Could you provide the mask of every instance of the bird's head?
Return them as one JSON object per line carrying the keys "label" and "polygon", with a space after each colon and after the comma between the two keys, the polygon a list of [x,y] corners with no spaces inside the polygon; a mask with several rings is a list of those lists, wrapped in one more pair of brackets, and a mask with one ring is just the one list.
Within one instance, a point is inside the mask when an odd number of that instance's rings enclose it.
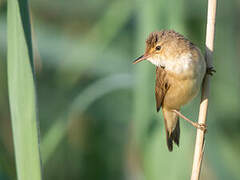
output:
{"label": "bird's head", "polygon": [[182,57],[180,56],[188,53],[190,49],[190,42],[181,35],[172,30],[163,30],[159,32],[154,32],[149,35],[146,41],[146,46],[145,53],[134,61],[133,64],[135,64],[144,60],[150,61],[153,64],[160,67],[165,67],[166,64],[173,63],[178,59]]}

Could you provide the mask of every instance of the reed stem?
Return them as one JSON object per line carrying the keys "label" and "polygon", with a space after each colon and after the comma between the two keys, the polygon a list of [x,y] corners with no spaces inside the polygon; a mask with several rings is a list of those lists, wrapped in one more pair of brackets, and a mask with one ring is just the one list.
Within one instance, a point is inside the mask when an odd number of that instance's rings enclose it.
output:
{"label": "reed stem", "polygon": [[[214,42],[215,22],[217,0],[208,0],[208,7],[207,24],[206,37],[206,41],[205,46],[206,44],[206,50],[205,54],[207,65],[208,67],[212,67],[212,61]],[[201,167],[203,155],[204,154],[205,136],[205,132],[199,129],[197,131],[195,149],[193,161],[192,173],[191,180],[198,180],[200,176]],[[210,82],[210,76],[208,75],[207,74],[203,82],[202,89],[202,94],[199,113],[198,123],[201,124],[206,124],[207,111],[208,107],[209,92]]]}

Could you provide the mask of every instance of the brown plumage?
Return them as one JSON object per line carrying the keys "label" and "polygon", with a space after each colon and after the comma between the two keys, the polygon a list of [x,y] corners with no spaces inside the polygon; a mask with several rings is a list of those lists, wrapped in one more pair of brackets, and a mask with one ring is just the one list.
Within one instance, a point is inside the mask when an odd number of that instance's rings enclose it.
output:
{"label": "brown plumage", "polygon": [[[170,85],[168,82],[167,75],[166,71],[162,68],[160,67],[156,67],[156,77],[155,92],[156,106],[157,112],[159,111],[164,101],[164,98],[167,92],[170,87]],[[176,125],[173,131],[170,131],[167,123],[168,123],[166,118],[165,117],[167,116],[166,113],[171,113],[173,112],[168,112],[167,109],[164,109],[163,113],[165,113],[164,115],[164,119],[166,135],[167,144],[169,151],[172,151],[173,147],[173,140],[179,147],[180,134],[180,130],[179,119],[177,116],[175,117]]]}
{"label": "brown plumage", "polygon": [[206,64],[204,59],[199,49],[182,35],[172,30],[164,30],[159,32],[154,32],[150,34],[146,41],[146,49],[144,55],[136,59],[134,63],[137,63],[141,61],[146,59],[156,66],[156,84],[155,88],[156,106],[158,112],[161,107],[163,113],[166,132],[167,144],[169,151],[173,151],[173,142],[179,146],[180,132],[180,127],[179,118],[177,114],[173,110],[180,111],[180,108],[191,100],[195,97],[199,90],[204,76],[206,71]]}

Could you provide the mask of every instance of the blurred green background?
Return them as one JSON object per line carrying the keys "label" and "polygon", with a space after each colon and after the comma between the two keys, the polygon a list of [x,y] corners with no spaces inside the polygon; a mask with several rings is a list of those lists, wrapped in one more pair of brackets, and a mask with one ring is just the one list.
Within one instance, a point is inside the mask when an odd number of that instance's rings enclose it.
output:
{"label": "blurred green background", "polygon": [[[33,44],[35,61],[39,125],[41,140],[41,150],[44,179],[49,180],[56,179],[63,180],[67,179],[102,180],[165,180],[186,179],[190,178],[196,130],[187,123],[181,120],[181,133],[180,148],[175,147],[172,153],[167,151],[162,115],[155,112],[154,86],[155,76],[155,67],[147,62],[132,66],[132,60],[143,53],[145,46],[145,40],[150,32],[162,29],[173,29],[183,34],[204,50],[207,8],[207,0],[201,1],[181,0],[177,1],[157,0],[137,0],[133,1],[123,0],[60,0],[56,1],[42,0],[29,0],[32,24]],[[239,59],[240,45],[240,0],[219,1],[217,12],[217,18],[215,42],[214,63],[217,73],[213,76],[211,84],[211,94],[208,118],[208,131],[206,138],[205,154],[201,176],[201,180],[235,180],[240,179],[239,169],[240,165],[240,97],[240,63]],[[6,63],[6,0],[1,0],[0,5],[0,122],[0,180],[9,180],[16,179],[16,175],[8,97]],[[197,120],[199,103],[199,97],[183,108],[182,112],[192,120]]]}

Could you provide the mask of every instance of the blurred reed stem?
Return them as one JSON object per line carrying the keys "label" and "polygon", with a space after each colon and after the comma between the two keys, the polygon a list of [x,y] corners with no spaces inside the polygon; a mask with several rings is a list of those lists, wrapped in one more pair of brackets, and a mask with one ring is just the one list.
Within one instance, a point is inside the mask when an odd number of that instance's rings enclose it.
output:
{"label": "blurred reed stem", "polygon": [[15,153],[17,172],[17,176],[19,180],[41,180],[42,176],[41,171],[41,166],[39,149],[36,105],[36,100],[34,78],[32,47],[30,25],[28,6],[28,0],[8,0],[7,14],[8,54],[7,52],[8,60],[8,77],[9,97],[13,134]]}
{"label": "blurred reed stem", "polygon": [[[132,66],[133,66],[134,70],[135,81],[136,83],[134,87],[133,95],[134,99],[133,106],[133,117],[131,133],[131,138],[129,144],[129,150],[128,159],[133,160],[133,162],[129,161],[128,166],[133,168],[129,168],[130,174],[134,174],[133,180],[136,176],[141,180],[148,173],[144,171],[145,167],[144,161],[145,147],[149,126],[154,116],[155,107],[154,98],[154,79],[155,69],[152,65],[147,62],[143,62]],[[154,0],[150,2],[142,0],[136,0],[134,5],[135,9],[136,17],[135,38],[136,56],[139,56],[143,54],[145,50],[145,41],[149,33],[157,29],[157,21],[156,5]]]}
{"label": "blurred reed stem", "polygon": [[186,4],[185,0],[180,0],[178,1],[170,1],[166,2],[166,4],[168,11],[166,11],[166,13],[168,25],[167,29],[174,29],[174,30],[183,34],[186,30],[185,29],[184,18],[185,12],[184,14]]}
{"label": "blurred reed stem", "polygon": [[[155,108],[153,101],[154,99],[154,80],[155,68],[150,64],[146,62],[143,62],[135,65],[131,65],[135,68],[135,77],[136,85],[134,91],[134,101],[133,108],[134,106],[133,117],[133,127],[134,138],[136,141],[136,145],[142,148],[143,143],[146,136],[148,126],[151,118],[152,119]],[[141,0],[137,0],[135,4],[136,6],[135,11],[136,9],[136,22],[137,22],[135,31],[136,33],[136,40],[135,44],[136,48],[137,56],[139,56],[143,54],[145,50],[145,41],[149,33],[156,29],[157,29],[157,24],[156,13],[154,10],[154,4],[147,1]]]}
{"label": "blurred reed stem", "polygon": [[[65,69],[70,65],[69,61],[82,62],[80,66],[73,66],[69,68],[73,69],[77,67],[77,72],[79,75],[75,77],[76,79],[80,76],[82,71],[90,67],[94,66],[99,59],[100,54],[106,49],[116,36],[122,29],[126,24],[131,16],[132,12],[132,6],[129,5],[129,1],[125,0],[120,1],[116,0],[111,2],[109,6],[100,18],[96,22],[86,35],[84,35],[84,38],[79,39],[77,44],[78,48],[73,48],[72,52],[62,55],[66,56],[60,65],[60,69]],[[81,50],[83,45],[87,47],[92,40],[98,48],[94,50],[94,54],[89,52],[87,55],[85,51]],[[79,59],[80,56],[80,61]]]}
{"label": "blurred reed stem", "polygon": [[[41,148],[43,156],[43,163],[46,163],[58,146],[61,141],[65,137],[67,128],[72,121],[67,121],[72,112],[72,108],[77,109],[79,114],[89,107],[89,105],[99,97],[99,92],[101,96],[117,88],[121,88],[127,86],[129,79],[124,83],[111,82],[113,87],[109,87],[107,79],[110,78],[115,78],[119,75],[115,75],[110,77],[104,78],[92,84],[86,88],[91,90],[91,92],[84,91],[79,93],[76,99],[64,113],[63,117],[59,118],[47,132],[42,141],[42,146]],[[104,38],[103,40],[97,39],[102,42],[100,47],[96,50],[99,54],[108,46],[119,31],[127,22],[131,14],[131,6],[128,6],[129,2],[127,0],[121,1],[116,1],[112,2],[101,18],[99,19],[90,31],[86,35],[87,38],[84,38],[82,44],[83,42],[87,44],[88,38],[96,37],[97,33],[102,33]],[[100,60],[95,56],[97,55],[88,54],[86,59],[81,54],[79,55],[79,50],[78,47],[75,51],[71,51],[71,55],[67,54],[68,58],[62,58],[67,60],[59,65],[63,68],[66,68],[70,64],[71,64],[70,60],[79,61],[79,56],[81,57],[81,61],[86,61],[80,65],[82,66],[78,66],[78,73],[80,74],[82,69],[92,66],[96,66],[96,60]],[[99,88],[100,82],[104,83],[106,78],[106,82],[103,89],[99,90]],[[78,97],[84,98],[89,97],[93,98],[87,98],[86,104],[82,104],[83,100]],[[79,107],[75,107],[76,101]],[[102,37],[100,34],[98,37]],[[78,76],[75,74],[76,78]],[[92,90],[91,88],[96,88]],[[111,27],[108,26],[111,24]]]}
{"label": "blurred reed stem", "polygon": [[129,88],[131,87],[133,83],[131,77],[127,74],[116,74],[118,75],[114,75],[100,79],[90,85],[78,94],[78,95],[61,117],[54,124],[48,131],[44,137],[41,144],[41,151],[43,155],[43,164],[45,164],[55,151],[58,146],[62,140],[65,136],[68,128],[73,122],[74,118],[71,118],[75,116],[74,115],[83,113],[90,105],[101,97],[115,90],[120,89]]}

